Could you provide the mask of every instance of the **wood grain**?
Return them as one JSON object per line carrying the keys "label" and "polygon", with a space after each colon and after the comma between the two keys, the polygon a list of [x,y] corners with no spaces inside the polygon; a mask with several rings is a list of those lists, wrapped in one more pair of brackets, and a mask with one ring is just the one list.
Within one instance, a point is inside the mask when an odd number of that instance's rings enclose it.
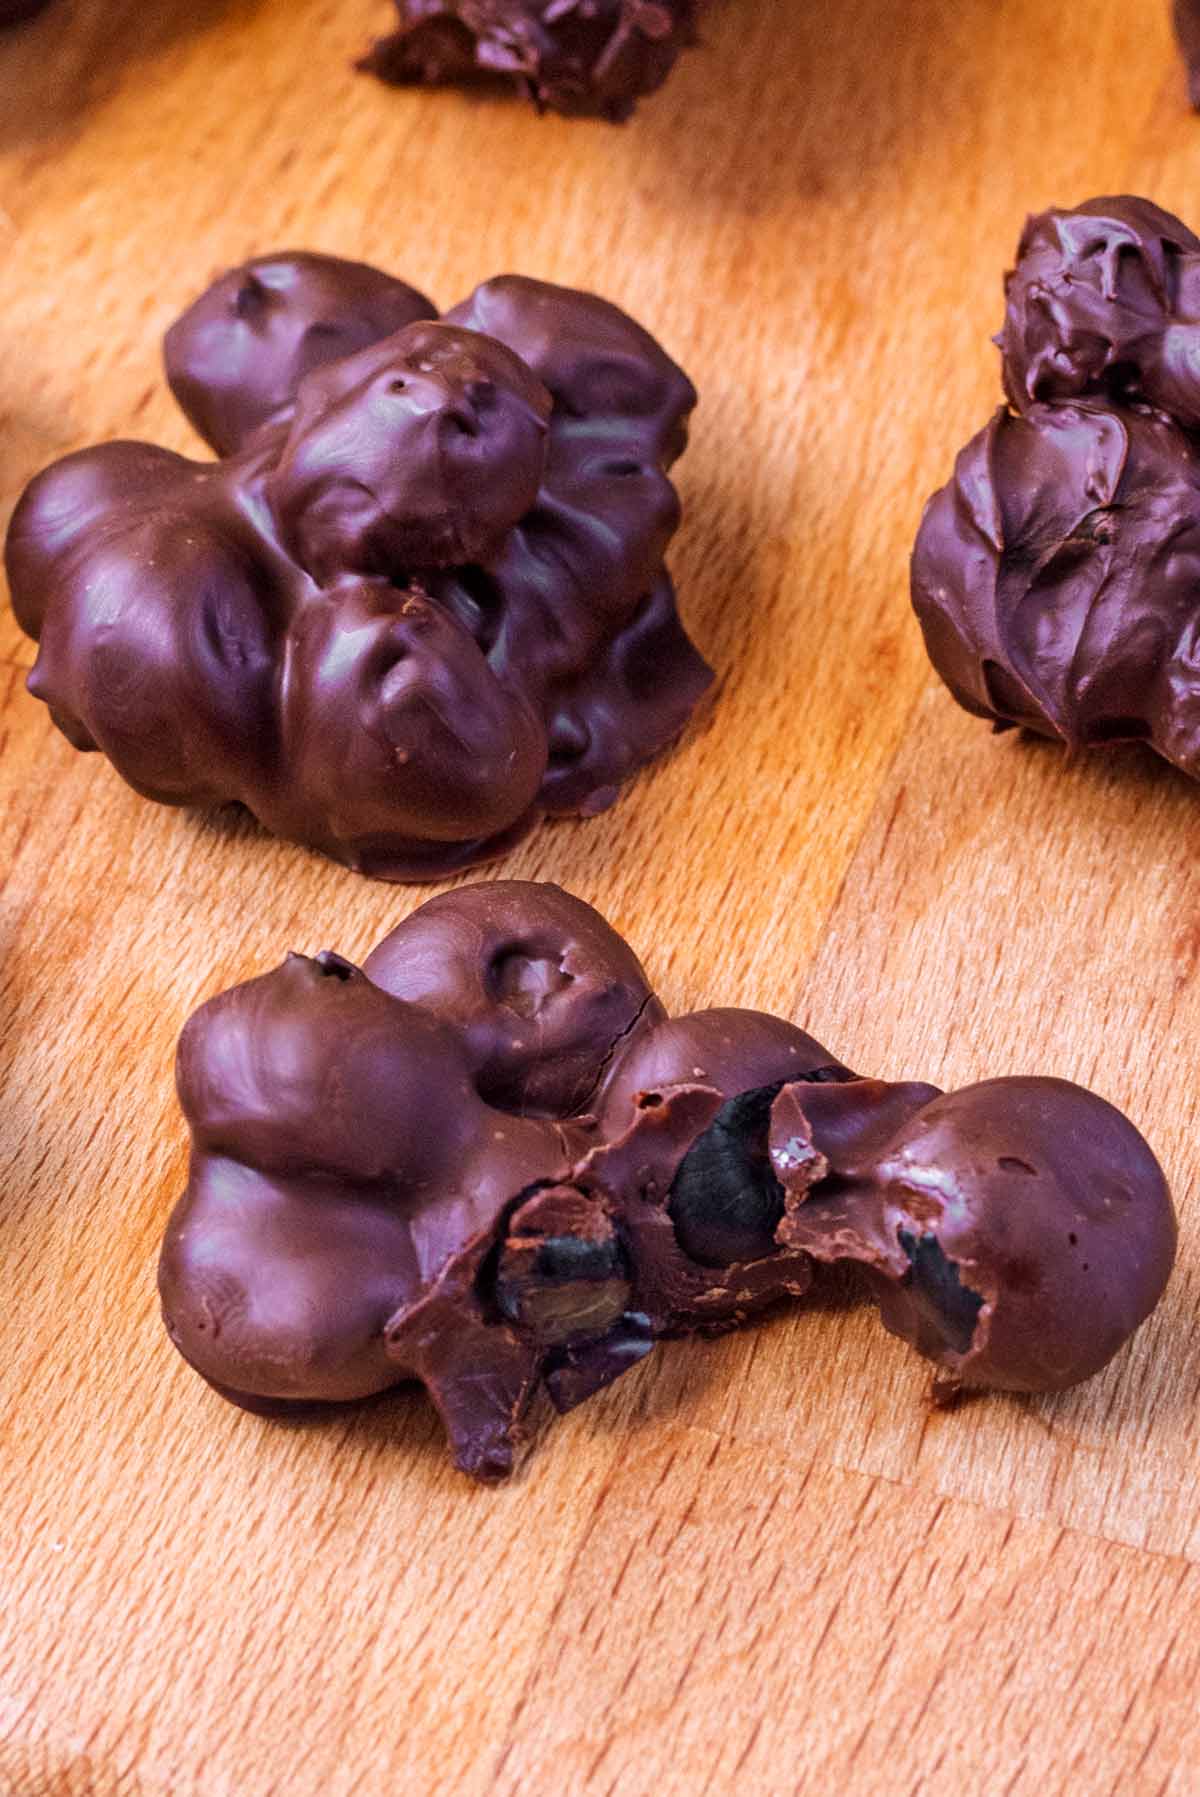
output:
{"label": "wood grain", "polygon": [[341,0],[67,0],[0,48],[0,509],[47,458],[109,434],[189,444],[158,375],[159,332],[216,267],[285,242],[367,256],[450,302],[502,267],[599,288],[631,307],[685,364],[702,389],[675,565],[690,626],[722,672],[722,692],[684,743],[600,821],[549,828],[509,860],[512,874],[553,877],[597,903],[640,947],[671,1006],[743,1001],[792,1015],[865,1070],[952,1082],[1018,1069],[1078,1077],[1131,1111],[1168,1164],[1182,1214],[1181,1264],[1160,1313],[1104,1377],[1063,1398],[928,1410],[923,1371],[859,1308],[797,1312],[715,1345],[669,1345],[604,1397],[544,1432],[526,1472],[502,1492],[479,1492],[450,1469],[429,1407],[407,1391],[331,1424],[287,1427],[238,1415],[205,1391],[169,1350],[155,1313],[153,1262],[185,1156],[169,1075],[177,1029],[200,998],[301,948],[361,954],[421,895],[362,881],[251,828],[145,805],[97,758],[75,756],[22,686],[32,652],[6,611],[0,614],[0,1782],[5,1797],[326,1797],[372,1790],[488,1797],[817,1793],[1191,1793],[1200,1788],[1198,1298],[1195,1045],[1200,1038],[1200,799],[1182,779],[1134,754],[1071,764],[1050,748],[994,741],[936,686],[906,604],[906,558],[922,499],[995,401],[999,277],[1026,209],[1129,188],[1200,219],[1200,143],[1161,7],[1118,0],[716,0],[705,47],[627,130],[534,117],[517,106],[383,91],[345,67],[388,9]]}

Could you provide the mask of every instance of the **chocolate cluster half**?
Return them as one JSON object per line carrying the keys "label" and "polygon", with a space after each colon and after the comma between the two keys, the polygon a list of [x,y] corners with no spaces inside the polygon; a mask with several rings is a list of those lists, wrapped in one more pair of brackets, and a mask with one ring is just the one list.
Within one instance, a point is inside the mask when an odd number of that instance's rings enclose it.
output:
{"label": "chocolate cluster half", "polygon": [[952,481],[928,503],[911,566],[913,600],[933,663],[961,705],[1000,726],[1019,726],[1078,748],[1141,740],[1192,777],[1200,777],[1200,241],[1180,221],[1146,200],[1124,196],[1046,212],[1028,221],[1007,286],[1007,315],[999,338],[1007,403],[960,455]]}
{"label": "chocolate cluster half", "polygon": [[165,361],[173,393],[220,460],[199,463],[145,443],[115,442],[65,458],[32,481],[13,517],[5,553],[15,615],[40,646],[29,684],[76,747],[102,750],[137,791],[169,803],[211,806],[238,800],[270,830],[383,878],[429,878],[498,854],[547,814],[593,813],[612,803],[625,779],[678,735],[712,675],[682,629],[664,556],[681,514],[668,469],[684,447],[694,388],[643,329],[609,302],[512,275],[488,282],[442,318],[421,294],[373,268],[328,257],[288,253],[256,260],[220,279],[168,332]]}
{"label": "chocolate cluster half", "polygon": [[599,115],[617,123],[629,117],[639,100],[662,86],[681,49],[693,41],[698,0],[397,0],[399,20],[396,31],[377,42],[359,66],[393,84],[473,84],[498,78],[511,82],[542,111]]}
{"label": "chocolate cluster half", "polygon": [[797,1027],[763,1013],[721,1008],[669,1019],[632,950],[591,908],[553,886],[487,882],[431,899],[388,936],[359,969],[335,954],[300,957],[203,1005],[179,1042],[178,1088],[193,1140],[189,1184],[168,1225],[159,1270],[165,1325],[184,1358],[227,1398],[264,1413],[362,1399],[406,1380],[422,1380],[443,1418],[457,1464],[482,1479],[506,1475],[539,1387],[564,1411],[613,1381],[667,1335],[730,1328],[780,1298],[804,1296],[833,1262],[858,1268],[890,1328],[934,1363],[943,1395],[962,1386],[1033,1392],[1063,1389],[1103,1368],[1158,1301],[1173,1262],[1176,1222],[1160,1166],[1132,1124],[1101,1098],[1056,1078],[999,1078],[944,1095],[931,1085],[862,1079]]}

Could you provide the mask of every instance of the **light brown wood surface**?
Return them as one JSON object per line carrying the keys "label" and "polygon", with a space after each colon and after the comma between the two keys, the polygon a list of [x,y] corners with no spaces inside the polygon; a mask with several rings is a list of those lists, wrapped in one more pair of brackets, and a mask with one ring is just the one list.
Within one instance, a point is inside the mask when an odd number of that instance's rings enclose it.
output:
{"label": "light brown wood surface", "polygon": [[200,999],[301,949],[363,954],[423,893],[364,881],[247,827],[150,806],[65,742],[22,687],[32,648],[0,611],[0,1782],[3,1797],[698,1796],[702,1793],[1192,1793],[1200,1791],[1200,1363],[1196,1089],[1200,1042],[1200,792],[1136,753],[1070,765],[1052,748],[990,738],[935,683],[907,606],[906,559],[922,500],[996,401],[1000,279],[1026,209],[1132,188],[1200,222],[1200,142],[1158,0],[718,0],[702,49],[626,130],[536,117],[518,105],[384,91],[346,67],[388,10],[367,0],[71,0],[0,44],[0,514],[45,460],[110,434],[191,444],[159,376],[160,331],[219,265],[284,244],[374,259],[449,302],[502,268],[595,287],[629,306],[687,366],[701,389],[675,564],[686,619],[723,676],[719,696],[681,745],[600,820],[545,829],[504,870],[556,879],[597,904],[638,946],[672,1007],[739,1001],[792,1016],[865,1071],[952,1083],[1012,1070],[1076,1077],[1128,1109],[1164,1159],[1181,1208],[1181,1262],[1160,1312],[1104,1376],[1066,1397],[929,1410],[926,1371],[862,1309],[795,1311],[720,1344],[674,1344],[540,1439],[508,1488],[480,1491],[451,1469],[430,1407],[413,1391],[318,1427],[270,1425],[227,1408],[189,1373],[162,1335],[153,1287],[157,1243],[186,1164],[170,1069],[177,1030]]}

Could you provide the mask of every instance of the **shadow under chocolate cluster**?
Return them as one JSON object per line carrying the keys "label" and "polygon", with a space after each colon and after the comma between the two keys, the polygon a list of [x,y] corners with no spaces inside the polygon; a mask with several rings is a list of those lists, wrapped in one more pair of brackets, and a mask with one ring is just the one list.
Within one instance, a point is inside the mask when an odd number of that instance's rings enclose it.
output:
{"label": "shadow under chocolate cluster", "polygon": [[539,109],[572,114],[596,114],[618,123],[631,115],[638,100],[658,89],[668,76],[681,49],[693,41],[698,0],[485,0],[397,0],[399,23],[395,32],[378,41],[359,66],[392,84],[470,84],[497,78],[511,80]]}
{"label": "shadow under chocolate cluster", "polygon": [[959,456],[953,479],[926,508],[913,559],[912,596],[932,661],[958,701],[974,714],[1060,740],[1073,748],[1142,740],[1192,777],[1200,777],[1200,241],[1178,220],[1146,200],[1123,195],[1030,219],[1007,285],[1007,315],[998,341],[1008,404]]}
{"label": "shadow under chocolate cluster", "polygon": [[631,949],[590,907],[553,886],[497,882],[467,887],[427,902],[377,946],[361,971],[335,954],[301,957],[211,1000],[189,1020],[179,1044],[178,1089],[193,1139],[189,1184],[167,1227],[159,1273],[166,1328],[188,1362],[229,1399],[266,1413],[364,1398],[406,1380],[422,1380],[443,1418],[458,1466],[484,1480],[508,1474],[532,1398],[543,1385],[560,1411],[574,1406],[641,1360],[661,1336],[730,1328],[778,1299],[804,1297],[830,1263],[853,1265],[878,1301],[885,1325],[934,1362],[943,1396],[962,1386],[1038,1392],[1064,1388],[1100,1370],[1157,1303],[1173,1262],[1176,1223],[1161,1169],[1133,1125],[1101,1098],[1055,1078],[1003,1077],[945,1095],[931,1085],[861,1079],[801,1030],[767,1014],[720,1008],[669,1019]]}
{"label": "shadow under chocolate cluster", "polygon": [[167,334],[166,367],[175,397],[221,459],[201,464],[146,443],[115,442],[65,458],[32,481],[13,516],[5,556],[16,617],[41,646],[29,685],[76,747],[103,750],[135,789],[162,802],[211,806],[239,800],[269,829],[381,878],[429,878],[500,853],[547,814],[596,813],[614,800],[623,781],[679,734],[712,674],[683,631],[663,557],[680,517],[668,470],[682,450],[696,393],[683,373],[636,323],[601,298],[513,276],[492,280],[443,317],[416,291],[368,266],[311,254],[261,257],[218,280]]}

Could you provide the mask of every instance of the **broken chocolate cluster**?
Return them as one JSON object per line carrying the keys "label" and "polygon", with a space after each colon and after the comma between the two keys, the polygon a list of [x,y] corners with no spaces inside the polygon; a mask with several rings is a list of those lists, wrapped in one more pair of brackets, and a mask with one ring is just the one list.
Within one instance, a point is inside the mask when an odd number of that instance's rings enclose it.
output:
{"label": "broken chocolate cluster", "polygon": [[960,455],[952,482],[929,501],[911,568],[913,599],[933,664],[963,707],[1002,726],[1020,726],[1076,748],[1142,740],[1194,778],[1200,776],[1200,241],[1181,222],[1147,201],[1126,196],[1044,213],[1028,221],[1007,287],[1007,314],[999,341],[1008,404]]}
{"label": "broken chocolate cluster", "polygon": [[681,49],[693,42],[697,0],[397,0],[398,30],[379,41],[359,66],[392,84],[470,84],[497,78],[509,80],[539,108],[567,114],[596,114],[618,123],[632,113],[638,100],[662,86]]}
{"label": "broken chocolate cluster", "polygon": [[41,647],[28,684],[77,748],[103,750],[135,789],[162,802],[211,806],[238,800],[270,830],[383,878],[430,878],[499,854],[547,814],[593,813],[613,802],[623,781],[679,734],[712,674],[683,631],[663,557],[680,517],[668,470],[683,448],[695,393],[685,375],[635,322],[601,298],[513,276],[491,280],[441,319],[423,295],[370,267],[333,258],[290,253],[256,260],[220,279],[169,332],[167,374],[184,411],[222,459],[202,464],[145,443],[115,442],[65,458],[32,481],[12,519],[5,556],[16,616]]}
{"label": "broken chocolate cluster", "polygon": [[781,1297],[802,1297],[832,1262],[858,1268],[890,1328],[935,1363],[940,1389],[1060,1390],[1099,1371],[1156,1305],[1173,1262],[1176,1222],[1160,1166],[1132,1124],[1100,1098],[1058,1079],[1002,1077],[946,1095],[929,1085],[861,1079],[798,1028],[768,1015],[727,1008],[669,1019],[630,948],[591,908],[553,886],[488,882],[431,899],[388,936],[359,970],[335,954],[299,957],[206,1003],[184,1028],[177,1079],[194,1146],[188,1186],[168,1225],[159,1271],[165,1323],[181,1354],[227,1398],[261,1412],[364,1398],[405,1380],[422,1380],[444,1420],[457,1464],[482,1479],[506,1475],[538,1387],[563,1411],[616,1379],[665,1335],[729,1328]]}

